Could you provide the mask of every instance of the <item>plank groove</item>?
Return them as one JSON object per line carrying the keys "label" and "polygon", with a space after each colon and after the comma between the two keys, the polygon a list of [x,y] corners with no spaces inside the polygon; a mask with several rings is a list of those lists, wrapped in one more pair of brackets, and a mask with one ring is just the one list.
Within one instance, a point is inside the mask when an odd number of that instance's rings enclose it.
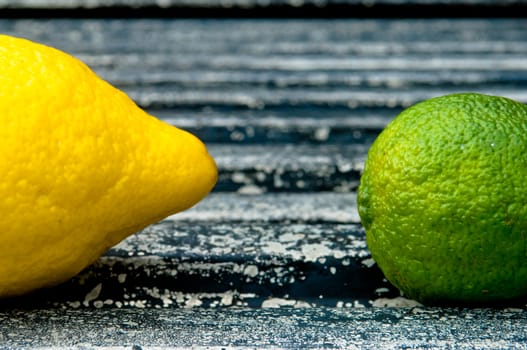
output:
{"label": "plank groove", "polygon": [[522,15],[527,7],[525,0],[505,0],[501,1],[491,0],[413,0],[409,1],[397,0],[267,0],[114,0],[107,1],[99,0],[84,1],[80,0],[19,0],[15,2],[4,0],[0,2],[0,15],[9,18],[123,18],[196,18],[200,17],[235,18],[351,18],[373,17],[378,18],[423,18],[452,17],[456,18],[503,17],[517,17]]}

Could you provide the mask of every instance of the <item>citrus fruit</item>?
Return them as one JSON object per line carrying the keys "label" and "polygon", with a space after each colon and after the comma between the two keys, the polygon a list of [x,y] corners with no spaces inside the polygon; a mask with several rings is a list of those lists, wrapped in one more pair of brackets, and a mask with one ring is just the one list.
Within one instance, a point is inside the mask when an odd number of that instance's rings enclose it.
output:
{"label": "citrus fruit", "polygon": [[389,281],[411,298],[427,303],[481,303],[506,300],[527,294],[527,180],[527,106],[506,98],[473,93],[464,93],[434,98],[417,104],[400,113],[381,133],[370,148],[358,192],[358,209],[366,234],[367,243],[373,257]]}
{"label": "citrus fruit", "polygon": [[76,274],[125,237],[164,217],[190,207],[203,198],[214,186],[217,176],[216,166],[202,142],[189,133],[169,125],[144,112],[130,98],[95,75],[86,65],[64,52],[20,38],[0,35],[0,297],[17,295],[42,287],[51,286],[66,280]]}

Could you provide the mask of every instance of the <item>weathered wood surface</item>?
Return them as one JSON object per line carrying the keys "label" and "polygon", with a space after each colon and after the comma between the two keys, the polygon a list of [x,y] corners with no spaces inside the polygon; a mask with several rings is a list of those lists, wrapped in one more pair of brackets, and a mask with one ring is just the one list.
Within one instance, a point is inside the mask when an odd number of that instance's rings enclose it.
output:
{"label": "weathered wood surface", "polygon": [[121,243],[78,276],[60,286],[25,297],[0,301],[0,346],[8,348],[59,347],[85,347],[264,348],[370,348],[382,346],[393,348],[524,348],[527,319],[525,299],[487,309],[426,308],[400,297],[399,292],[385,281],[369,255],[357,212],[355,193],[368,148],[384,126],[404,108],[423,99],[452,92],[475,91],[508,96],[527,103],[527,23],[524,19],[350,20],[116,20],[0,20],[0,31],[48,43],[78,56],[109,81],[128,92],[142,106],[160,118],[194,132],[206,142],[219,167],[220,181],[212,194],[191,210],[170,217]]}
{"label": "weathered wood surface", "polygon": [[525,333],[526,313],[515,308],[498,312],[492,310],[400,308],[337,309],[319,308],[305,309],[283,308],[279,309],[236,309],[218,310],[198,309],[170,310],[166,309],[132,310],[66,310],[59,313],[53,310],[15,311],[0,314],[0,327],[5,328],[6,323],[11,325],[11,334],[5,332],[1,334],[2,348],[12,349],[61,347],[67,349],[75,348],[88,349],[96,348],[137,350],[144,349],[331,349],[524,349],[527,339]]}

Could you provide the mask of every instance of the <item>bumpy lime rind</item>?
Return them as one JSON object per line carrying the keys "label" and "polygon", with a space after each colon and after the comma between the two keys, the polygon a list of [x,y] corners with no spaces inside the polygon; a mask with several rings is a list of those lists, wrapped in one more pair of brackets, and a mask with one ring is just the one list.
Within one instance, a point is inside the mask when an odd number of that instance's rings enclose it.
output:
{"label": "bumpy lime rind", "polygon": [[505,98],[472,93],[465,93],[434,98],[411,107],[397,116],[377,138],[369,151],[358,192],[358,207],[372,256],[387,278],[407,296],[427,304],[457,302],[478,303],[505,300],[527,295],[527,182],[524,178],[527,171],[527,106]]}

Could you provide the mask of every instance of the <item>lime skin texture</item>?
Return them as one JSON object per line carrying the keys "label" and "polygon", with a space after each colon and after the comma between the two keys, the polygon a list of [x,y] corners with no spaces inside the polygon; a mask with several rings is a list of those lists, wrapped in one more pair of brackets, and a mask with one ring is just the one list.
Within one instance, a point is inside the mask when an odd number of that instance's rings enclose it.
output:
{"label": "lime skin texture", "polygon": [[506,98],[473,93],[463,93],[434,98],[417,104],[404,111],[393,120],[377,138],[369,151],[358,192],[358,211],[366,231],[367,243],[373,258],[391,283],[397,287],[408,297],[426,304],[455,303],[491,303],[520,297],[527,294],[527,180],[527,107],[523,104]]}

